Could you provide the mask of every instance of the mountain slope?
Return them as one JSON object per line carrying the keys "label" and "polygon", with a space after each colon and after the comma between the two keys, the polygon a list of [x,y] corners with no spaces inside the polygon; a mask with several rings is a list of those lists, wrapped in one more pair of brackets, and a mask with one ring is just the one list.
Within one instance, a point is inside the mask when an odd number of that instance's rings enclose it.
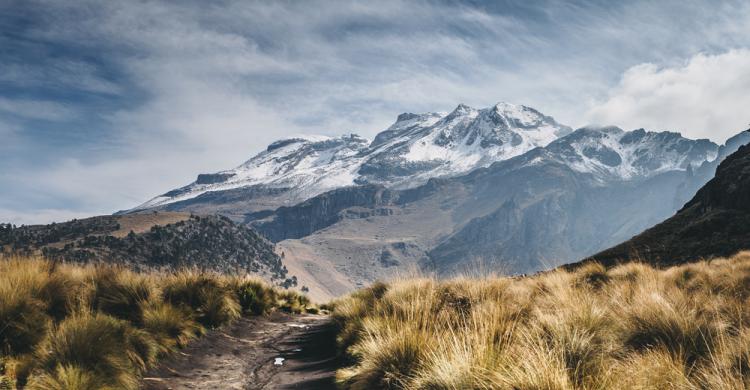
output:
{"label": "mountain slope", "polygon": [[354,185],[378,184],[391,188],[410,188],[423,184],[431,178],[457,176],[521,154],[536,147],[545,146],[560,136],[570,133],[571,129],[529,107],[500,102],[494,106],[479,110],[460,104],[452,113],[401,114],[393,125],[376,136],[372,143],[354,134],[334,138],[317,136],[292,138],[272,143],[266,150],[234,169],[211,174],[200,174],[195,182],[152,199],[130,211],[153,209],[205,211],[204,205],[210,204],[212,208],[221,208],[225,214],[237,216],[246,211],[271,210],[283,205],[290,206],[330,190]]}
{"label": "mountain slope", "polygon": [[596,260],[608,265],[633,258],[660,265],[671,265],[700,259],[733,254],[740,250],[750,248],[750,167],[750,145],[745,145],[725,159],[719,166],[714,177],[681,209],[674,216],[621,244],[592,256]]}
{"label": "mountain slope", "polygon": [[478,110],[460,104],[452,113],[404,114],[370,143],[358,137],[296,139],[280,141],[235,170],[202,176],[194,183],[145,204],[144,208],[221,214],[252,226],[277,245],[286,265],[311,288],[311,292],[336,296],[372,281],[387,278],[418,268],[441,275],[468,272],[528,273],[574,261],[621,242],[672,215],[712,176],[712,170],[732,147],[729,143],[721,147],[707,140],[691,140],[673,132],[627,131],[614,127],[587,127],[574,131],[529,107],[501,104]]}
{"label": "mountain slope", "polygon": [[622,241],[673,214],[691,195],[682,191],[698,179],[691,171],[717,155],[719,146],[705,140],[690,140],[673,133],[637,130],[629,132],[614,128],[585,128],[524,154],[460,176],[430,180],[422,186],[404,190],[361,186],[327,192],[294,206],[280,208],[274,213],[248,214],[248,222],[276,242],[286,255],[284,262],[307,282],[311,277],[334,296],[370,281],[408,272],[416,266],[439,275],[472,272],[529,273],[575,260]]}
{"label": "mountain slope", "polygon": [[173,269],[185,267],[194,267],[222,272],[249,272],[273,280],[283,281],[288,276],[281,259],[274,251],[274,245],[246,226],[237,224],[223,216],[192,216],[188,214],[164,213],[150,213],[122,216],[101,216],[48,225],[20,226],[0,225],[0,253],[25,255],[40,254],[48,258],[74,262],[102,262],[122,264],[135,269]]}

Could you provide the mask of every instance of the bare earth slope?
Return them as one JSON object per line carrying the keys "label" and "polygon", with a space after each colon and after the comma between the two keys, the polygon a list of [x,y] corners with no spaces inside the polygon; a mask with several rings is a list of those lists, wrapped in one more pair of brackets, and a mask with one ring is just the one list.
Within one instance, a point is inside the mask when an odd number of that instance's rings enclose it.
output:
{"label": "bare earth slope", "polygon": [[[142,388],[146,390],[217,389],[334,389],[334,375],[337,367],[335,343],[335,332],[328,317],[317,315],[290,315],[275,313],[268,317],[243,318],[227,328],[213,332],[188,346],[182,353],[144,376]],[[281,365],[274,364],[277,358],[284,358]]]}

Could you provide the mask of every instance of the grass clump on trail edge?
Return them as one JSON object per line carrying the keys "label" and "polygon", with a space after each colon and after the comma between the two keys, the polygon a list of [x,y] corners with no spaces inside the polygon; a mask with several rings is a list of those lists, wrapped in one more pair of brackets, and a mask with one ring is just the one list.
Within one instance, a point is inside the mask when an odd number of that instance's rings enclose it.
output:
{"label": "grass clump on trail edge", "polygon": [[586,264],[574,271],[558,270],[522,278],[495,277],[480,279],[461,278],[439,281],[427,278],[398,280],[391,283],[379,283],[331,303],[333,317],[339,328],[338,344],[350,364],[337,372],[337,381],[342,388],[355,389],[587,389],[750,389],[750,252],[742,252],[731,258],[716,259],[659,270],[640,263],[630,263],[607,269],[596,263]]}
{"label": "grass clump on trail edge", "polygon": [[118,266],[96,265],[83,266],[60,264],[41,259],[14,257],[0,259],[0,389],[90,390],[109,389],[138,389],[141,374],[156,364],[158,360],[174,352],[202,334],[208,329],[228,324],[242,315],[262,315],[291,306],[298,312],[311,305],[305,296],[289,292],[280,292],[257,279],[186,270],[170,273],[137,273]]}

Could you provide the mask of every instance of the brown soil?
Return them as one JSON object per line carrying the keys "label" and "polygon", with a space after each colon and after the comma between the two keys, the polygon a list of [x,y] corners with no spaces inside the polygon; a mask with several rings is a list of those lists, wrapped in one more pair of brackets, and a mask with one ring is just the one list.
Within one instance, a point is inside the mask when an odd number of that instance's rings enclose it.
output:
{"label": "brown soil", "polygon": [[[292,315],[276,313],[268,317],[244,318],[223,329],[215,331],[192,343],[178,354],[144,376],[142,388],[147,390],[186,389],[334,389],[334,375],[338,364],[335,351],[335,331],[329,317],[320,315]],[[284,358],[282,365],[274,364],[277,358]]]}
{"label": "brown soil", "polygon": [[153,212],[149,213],[131,214],[118,216],[119,229],[109,234],[121,238],[127,236],[132,231],[135,233],[143,233],[148,231],[154,226],[172,224],[189,219],[190,214],[182,212]]}

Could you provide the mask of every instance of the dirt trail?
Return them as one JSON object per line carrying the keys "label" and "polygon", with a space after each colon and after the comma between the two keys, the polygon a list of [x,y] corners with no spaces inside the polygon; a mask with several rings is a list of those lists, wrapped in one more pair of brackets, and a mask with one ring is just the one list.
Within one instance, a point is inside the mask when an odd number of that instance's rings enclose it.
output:
{"label": "dirt trail", "polygon": [[[243,318],[230,326],[213,332],[192,343],[179,354],[145,375],[142,386],[145,390],[218,389],[334,389],[334,375],[337,364],[335,356],[335,332],[328,317],[317,315],[290,315],[277,313],[267,317]],[[280,365],[275,364],[278,358],[284,358]]]}

